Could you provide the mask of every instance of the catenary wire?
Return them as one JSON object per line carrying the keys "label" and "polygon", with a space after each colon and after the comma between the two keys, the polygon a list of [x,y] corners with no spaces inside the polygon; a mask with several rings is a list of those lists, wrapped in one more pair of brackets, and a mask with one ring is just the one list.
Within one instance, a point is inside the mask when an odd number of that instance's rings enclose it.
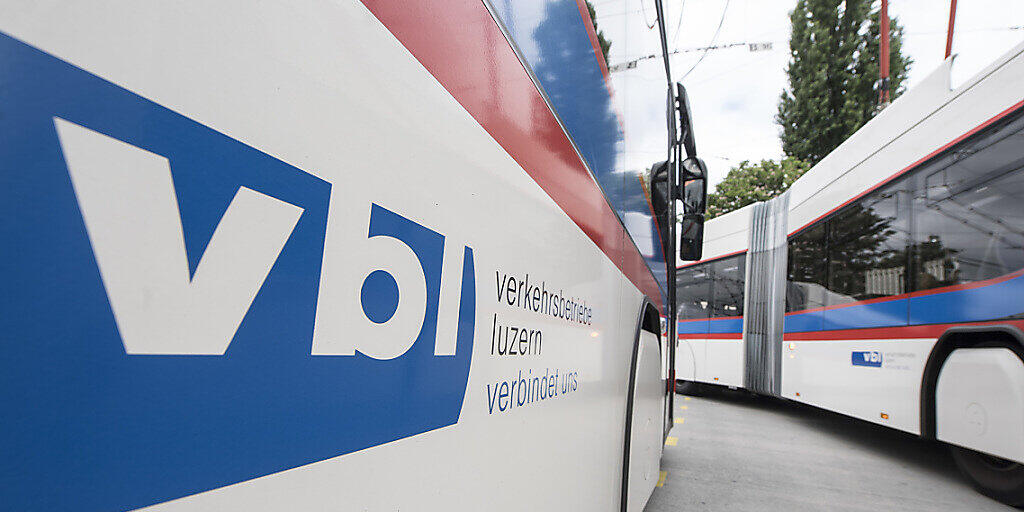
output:
{"label": "catenary wire", "polygon": [[[731,0],[726,0],[726,3],[724,7],[720,21],[709,45],[709,47],[714,45],[716,41],[724,22],[729,5]],[[680,81],[686,78],[702,61],[707,55],[709,50],[706,50],[694,64],[680,79]]]}

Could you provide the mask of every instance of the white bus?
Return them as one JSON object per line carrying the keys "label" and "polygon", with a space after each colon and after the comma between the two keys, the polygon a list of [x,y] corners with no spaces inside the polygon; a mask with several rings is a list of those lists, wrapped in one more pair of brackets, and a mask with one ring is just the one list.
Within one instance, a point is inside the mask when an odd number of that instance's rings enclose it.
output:
{"label": "white bus", "polygon": [[[671,424],[671,346],[658,336],[669,292],[663,234],[654,217],[674,218],[670,205],[653,212],[646,184],[674,187],[645,176],[655,161],[679,155],[670,82],[637,81],[629,68],[612,77],[585,1],[519,3],[461,0],[438,3],[422,0],[79,2],[0,2],[0,265],[3,279],[0,322],[0,508],[15,510],[404,510],[641,510],[656,484],[664,436]],[[614,44],[609,59],[664,52],[664,30],[632,10],[601,30]],[[640,104],[653,104],[666,114],[652,121]]]}
{"label": "white bus", "polygon": [[1024,224],[1024,45],[1017,47],[961,86],[950,88],[950,60],[880,114],[797,181],[781,196],[708,221],[702,261],[679,267],[679,331],[676,370],[684,389],[702,383],[736,387],[809,404],[950,444],[958,464],[981,492],[1017,506],[1024,501]]}

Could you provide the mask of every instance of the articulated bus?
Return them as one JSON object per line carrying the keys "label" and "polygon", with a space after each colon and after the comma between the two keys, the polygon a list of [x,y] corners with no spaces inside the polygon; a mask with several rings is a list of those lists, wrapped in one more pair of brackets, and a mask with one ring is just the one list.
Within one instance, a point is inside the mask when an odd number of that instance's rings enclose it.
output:
{"label": "articulated bus", "polygon": [[897,100],[777,197],[708,221],[702,261],[681,266],[677,274],[679,330],[676,369],[683,391],[707,384],[731,386],[812,405],[950,444],[957,464],[980,491],[1010,504],[1024,504],[1024,227],[1024,47],[1020,45],[961,86],[950,88],[951,60]]}
{"label": "articulated bus", "polygon": [[[663,439],[672,422],[672,344],[661,339],[660,317],[670,317],[667,252],[673,227],[654,219],[674,219],[674,174],[651,178],[651,169],[677,168],[683,119],[667,65],[660,2],[613,17],[596,32],[586,1],[412,0],[93,2],[0,1],[0,269],[4,278],[0,322],[0,508],[14,510],[381,510],[641,510],[658,480]],[[605,52],[616,63],[637,55],[659,55],[639,65],[665,69],[664,82],[640,80],[629,67],[609,76]]]}

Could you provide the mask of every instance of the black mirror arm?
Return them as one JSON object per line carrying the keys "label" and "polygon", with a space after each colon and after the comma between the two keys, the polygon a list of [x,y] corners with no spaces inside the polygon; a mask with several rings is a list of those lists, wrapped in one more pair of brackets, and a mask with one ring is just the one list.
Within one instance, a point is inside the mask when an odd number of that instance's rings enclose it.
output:
{"label": "black mirror arm", "polygon": [[679,142],[684,150],[688,158],[696,158],[697,151],[693,131],[693,125],[690,104],[686,90],[682,83],[677,82],[676,106],[679,123]]}

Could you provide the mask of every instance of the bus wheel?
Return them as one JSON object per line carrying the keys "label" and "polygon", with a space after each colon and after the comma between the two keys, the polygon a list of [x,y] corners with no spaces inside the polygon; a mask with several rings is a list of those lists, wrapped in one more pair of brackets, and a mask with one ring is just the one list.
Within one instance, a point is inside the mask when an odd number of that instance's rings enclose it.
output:
{"label": "bus wheel", "polygon": [[701,390],[700,384],[692,381],[676,380],[675,391],[680,394],[694,396],[700,395]]}
{"label": "bus wheel", "polygon": [[960,470],[969,478],[980,493],[1012,506],[1019,506],[1024,505],[1024,464],[981,453],[976,451],[955,446],[950,446],[953,457]]}

